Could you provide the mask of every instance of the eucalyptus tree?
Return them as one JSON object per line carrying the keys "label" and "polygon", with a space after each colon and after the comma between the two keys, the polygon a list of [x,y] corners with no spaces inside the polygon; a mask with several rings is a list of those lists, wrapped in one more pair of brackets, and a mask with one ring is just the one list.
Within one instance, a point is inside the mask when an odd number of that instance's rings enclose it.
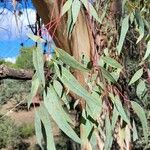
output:
{"label": "eucalyptus tree", "polygon": [[[127,0],[58,0],[45,0],[41,1],[37,0],[32,0],[35,7],[44,24],[56,45],[54,52],[50,59],[44,62],[41,47],[41,43],[46,42],[41,38],[30,34],[29,37],[39,44],[33,54],[33,63],[36,70],[32,80],[31,96],[28,104],[30,105],[34,96],[39,90],[43,100],[39,108],[36,109],[35,121],[35,125],[37,140],[42,149],[42,123],[45,129],[47,150],[56,150],[49,117],[55,121],[58,126],[66,135],[77,143],[81,144],[81,149],[86,150],[104,149],[107,150],[112,148],[129,149],[133,149],[133,143],[138,139],[137,120],[136,116],[138,117],[142,125],[145,142],[147,144],[149,135],[148,131],[147,116],[144,110],[145,103],[141,100],[148,100],[149,89],[148,85],[150,81],[149,59],[150,49],[150,19],[149,15],[150,7],[150,0],[144,0],[131,1]],[[77,109],[77,116],[74,123],[69,115],[69,111]]]}

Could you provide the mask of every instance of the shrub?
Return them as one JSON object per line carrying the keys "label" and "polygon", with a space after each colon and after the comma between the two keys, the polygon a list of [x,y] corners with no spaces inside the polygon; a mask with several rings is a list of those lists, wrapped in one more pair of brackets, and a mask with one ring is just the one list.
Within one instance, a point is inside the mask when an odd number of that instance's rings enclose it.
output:
{"label": "shrub", "polygon": [[24,124],[19,127],[20,135],[22,138],[27,138],[34,135],[35,133],[34,126],[35,125],[31,123],[29,124]]}
{"label": "shrub", "polygon": [[28,100],[28,96],[30,91],[31,82],[29,81],[22,81],[7,79],[3,79],[5,80],[1,80],[0,85],[0,103],[1,105],[7,103],[7,100],[8,102],[11,98],[12,99],[16,101],[16,103],[18,103],[23,100]]}
{"label": "shrub", "polygon": [[8,117],[3,117],[5,118],[0,118],[0,150],[1,148],[10,147],[15,147],[19,144],[21,140],[20,136],[19,131],[13,120],[12,120]]}

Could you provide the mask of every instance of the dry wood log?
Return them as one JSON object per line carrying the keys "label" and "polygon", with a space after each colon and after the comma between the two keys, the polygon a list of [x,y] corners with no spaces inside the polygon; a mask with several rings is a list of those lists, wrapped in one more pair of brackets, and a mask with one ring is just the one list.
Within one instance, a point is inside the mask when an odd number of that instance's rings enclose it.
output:
{"label": "dry wood log", "polygon": [[34,72],[31,70],[17,69],[7,67],[9,66],[4,65],[0,65],[0,80],[3,79],[10,79],[25,80],[31,80]]}

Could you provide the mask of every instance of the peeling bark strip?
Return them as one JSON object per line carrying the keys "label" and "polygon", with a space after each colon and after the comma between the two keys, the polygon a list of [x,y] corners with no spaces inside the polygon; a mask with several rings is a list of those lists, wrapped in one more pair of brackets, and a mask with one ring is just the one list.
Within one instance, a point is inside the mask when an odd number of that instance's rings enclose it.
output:
{"label": "peeling bark strip", "polygon": [[33,75],[33,71],[29,70],[25,70],[21,69],[19,70],[12,68],[10,68],[5,65],[0,65],[0,80],[3,79],[11,79],[26,80],[31,80]]}

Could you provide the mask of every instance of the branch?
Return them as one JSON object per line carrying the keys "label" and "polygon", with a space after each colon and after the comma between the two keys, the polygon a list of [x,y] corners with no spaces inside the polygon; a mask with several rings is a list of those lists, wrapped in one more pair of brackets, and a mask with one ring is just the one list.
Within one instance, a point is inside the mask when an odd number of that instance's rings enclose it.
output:
{"label": "branch", "polygon": [[12,68],[10,68],[5,65],[0,65],[0,80],[3,79],[10,79],[25,80],[31,80],[33,75],[33,71],[31,70],[27,70],[19,69],[19,70]]}

